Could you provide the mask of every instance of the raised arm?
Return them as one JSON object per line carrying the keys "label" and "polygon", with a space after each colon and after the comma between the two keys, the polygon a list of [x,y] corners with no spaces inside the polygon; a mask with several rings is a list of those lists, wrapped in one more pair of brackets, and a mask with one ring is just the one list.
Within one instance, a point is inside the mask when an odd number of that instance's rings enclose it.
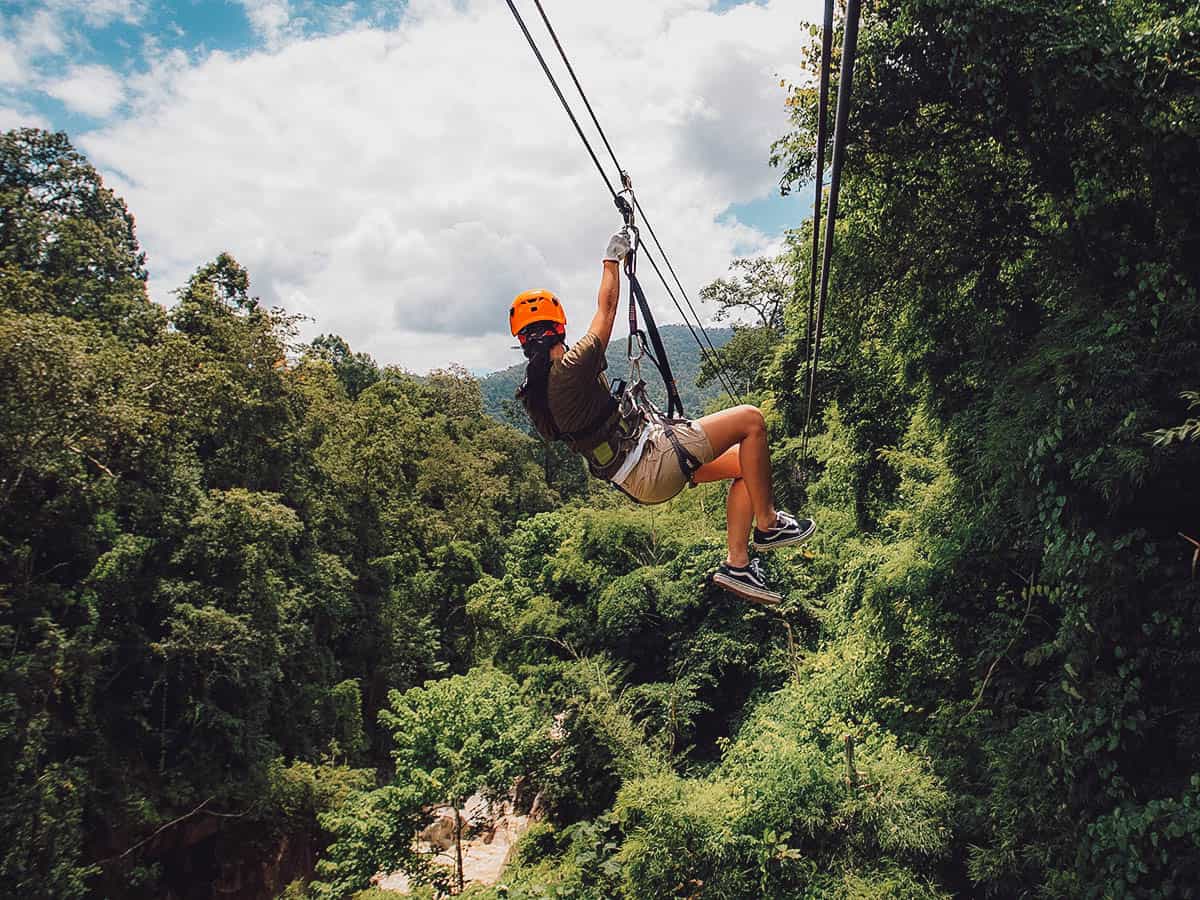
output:
{"label": "raised arm", "polygon": [[610,240],[605,256],[601,283],[598,294],[597,310],[587,331],[596,336],[602,347],[606,348],[611,336],[620,296],[620,262],[629,251],[630,245],[628,236],[623,232],[617,232]]}

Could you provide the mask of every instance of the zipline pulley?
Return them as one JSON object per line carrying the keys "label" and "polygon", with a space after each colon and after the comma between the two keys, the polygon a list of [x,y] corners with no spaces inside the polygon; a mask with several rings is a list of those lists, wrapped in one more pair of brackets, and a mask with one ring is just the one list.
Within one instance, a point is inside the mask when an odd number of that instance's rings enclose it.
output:
{"label": "zipline pulley", "polygon": [[631,179],[627,171],[621,169],[620,174],[622,189],[614,195],[614,201],[624,220],[625,226],[631,229],[635,228],[634,220],[636,201],[633,191]]}

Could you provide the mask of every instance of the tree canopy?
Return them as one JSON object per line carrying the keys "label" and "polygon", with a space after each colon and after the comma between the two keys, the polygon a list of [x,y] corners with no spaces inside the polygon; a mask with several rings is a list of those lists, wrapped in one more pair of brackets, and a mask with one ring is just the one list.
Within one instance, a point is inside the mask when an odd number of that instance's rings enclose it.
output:
{"label": "tree canopy", "polygon": [[[1200,606],[1196,402],[1200,376],[1200,107],[1197,103],[1200,10],[1173,0],[1067,6],[1044,1],[880,0],[865,6],[823,349],[811,398],[806,383],[810,224],[788,233],[781,255],[740,261],[704,294],[731,314],[733,376],[766,413],[778,500],[818,521],[810,548],[776,553],[765,563],[788,599],[775,612],[745,605],[705,581],[723,555],[723,485],[704,485],[660,507],[634,508],[498,413],[498,394],[455,367],[418,377],[372,359],[335,334],[298,344],[295,318],[254,298],[252,276],[228,253],[199,266],[168,313],[149,301],[132,216],[64,136],[24,129],[0,137],[0,829],[0,875],[13,895],[69,897],[352,896],[388,868],[422,869],[413,839],[440,807],[474,791],[538,795],[540,811],[499,885],[466,888],[479,898],[1193,897],[1200,871]],[[785,190],[811,181],[817,124],[817,89],[806,81],[788,89],[789,126],[771,151]],[[431,871],[420,891],[458,887]]]}

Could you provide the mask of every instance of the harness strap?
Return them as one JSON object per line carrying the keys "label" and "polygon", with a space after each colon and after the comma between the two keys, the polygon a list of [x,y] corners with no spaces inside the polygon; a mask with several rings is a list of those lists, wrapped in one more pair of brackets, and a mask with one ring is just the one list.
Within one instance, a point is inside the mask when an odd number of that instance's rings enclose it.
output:
{"label": "harness strap", "polygon": [[[610,395],[607,409],[594,420],[582,429],[573,432],[559,431],[555,422],[556,439],[571,443],[584,442],[600,435],[601,431],[611,428],[614,416],[619,411],[619,401]],[[553,423],[553,416],[547,405],[547,412]]]}
{"label": "harness strap", "polygon": [[690,487],[695,487],[694,474],[702,465],[698,458],[685,448],[676,436],[673,425],[685,420],[675,420],[663,418],[658,420],[672,446],[682,473]]}
{"label": "harness strap", "polygon": [[689,421],[685,418],[674,418],[664,413],[645,395],[645,382],[639,382],[631,389],[632,399],[644,413],[649,421],[660,426],[670,442],[680,468],[689,486],[695,487],[694,474],[702,465],[699,459],[684,446],[676,434],[674,426]]}
{"label": "harness strap", "polygon": [[[649,356],[663,379],[667,398],[667,419],[676,414],[684,416],[683,406],[662,339],[636,273],[640,234],[635,222],[635,201],[631,180],[627,171],[621,170],[622,191],[614,194],[615,203],[624,220],[624,231],[631,236],[631,245],[624,259],[624,270],[630,284],[628,353],[630,365],[630,382],[640,383],[640,360],[643,355]],[[645,319],[646,328],[645,333],[638,328],[638,308]],[[650,353],[646,345],[647,333],[654,352]]]}
{"label": "harness strap", "polygon": [[684,447],[676,436],[673,428],[669,424],[663,427],[666,434],[671,442],[681,469],[690,487],[696,487],[694,479],[695,472],[702,466],[700,460]]}
{"label": "harness strap", "polygon": [[631,334],[636,331],[637,314],[635,306],[640,309],[646,325],[645,331],[649,338],[654,350],[652,355],[648,354],[663,378],[667,397],[667,418],[677,414],[683,418],[684,412],[678,390],[660,334],[641,286],[637,278],[631,251],[626,257],[626,272],[630,285],[630,314]]}

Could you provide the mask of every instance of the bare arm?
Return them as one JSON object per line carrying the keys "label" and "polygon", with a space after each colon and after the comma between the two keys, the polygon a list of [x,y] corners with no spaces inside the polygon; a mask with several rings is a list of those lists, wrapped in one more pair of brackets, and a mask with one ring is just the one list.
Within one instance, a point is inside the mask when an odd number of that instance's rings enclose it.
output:
{"label": "bare arm", "polygon": [[620,270],[619,261],[608,259],[603,262],[602,282],[599,289],[597,310],[587,331],[596,336],[602,348],[606,348],[612,333],[620,296]]}

